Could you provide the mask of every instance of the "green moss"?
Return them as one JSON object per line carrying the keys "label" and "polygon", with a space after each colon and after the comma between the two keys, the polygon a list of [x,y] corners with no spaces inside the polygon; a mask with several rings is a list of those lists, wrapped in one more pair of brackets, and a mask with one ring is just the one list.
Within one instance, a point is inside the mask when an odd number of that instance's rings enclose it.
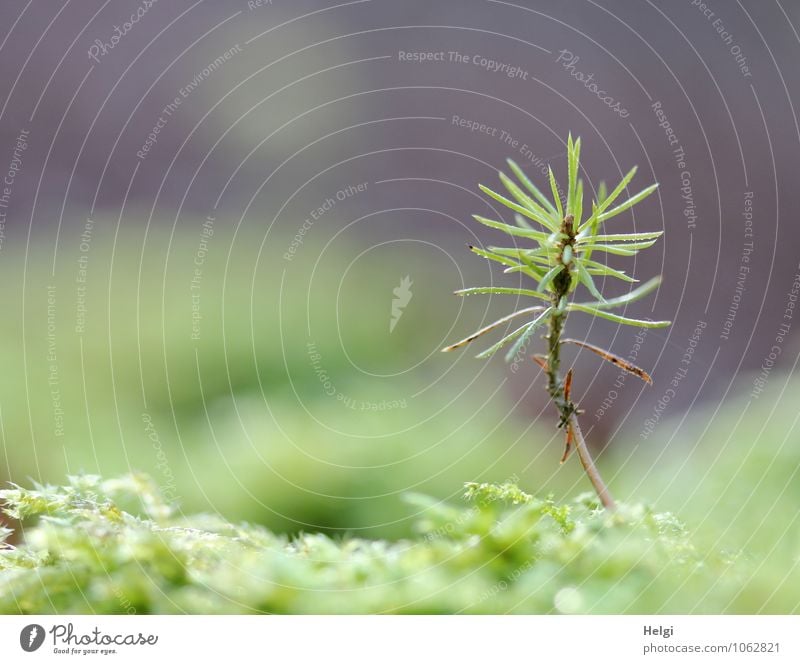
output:
{"label": "green moss", "polygon": [[[416,538],[391,542],[310,534],[287,538],[257,526],[230,523],[210,515],[185,516],[162,498],[152,480],[138,474],[108,480],[95,476],[73,477],[62,487],[13,488],[0,493],[7,514],[24,517],[24,543],[0,549],[0,610],[4,613],[165,613],[169,612],[214,613],[264,612],[277,613],[449,613],[646,612],[721,609],[736,596],[748,571],[730,558],[700,553],[694,546],[685,527],[669,514],[659,514],[642,505],[621,505],[616,514],[598,510],[595,501],[583,497],[565,506],[524,493],[514,485],[466,484],[465,504],[455,506],[417,495],[407,498],[419,513]],[[688,580],[691,597],[675,597],[672,589]]]}

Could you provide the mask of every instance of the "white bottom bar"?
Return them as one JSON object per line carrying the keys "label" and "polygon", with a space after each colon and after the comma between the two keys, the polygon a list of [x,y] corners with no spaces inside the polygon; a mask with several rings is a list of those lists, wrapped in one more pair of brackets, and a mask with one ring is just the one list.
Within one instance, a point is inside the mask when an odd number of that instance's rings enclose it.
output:
{"label": "white bottom bar", "polygon": [[[3,662],[52,661],[176,662],[188,656],[201,662],[222,661],[233,663],[255,661],[335,664],[432,662],[483,663],[509,662],[612,663],[672,661],[743,662],[800,662],[800,616],[337,616],[5,616],[0,618],[0,650]],[[23,643],[29,648],[42,644],[26,653]]]}

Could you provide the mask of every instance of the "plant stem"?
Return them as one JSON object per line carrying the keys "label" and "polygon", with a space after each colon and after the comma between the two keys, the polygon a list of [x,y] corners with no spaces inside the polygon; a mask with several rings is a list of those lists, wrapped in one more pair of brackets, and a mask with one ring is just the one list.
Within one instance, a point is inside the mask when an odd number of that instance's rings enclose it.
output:
{"label": "plant stem", "polygon": [[[569,295],[572,278],[567,264],[553,281],[553,289],[552,304],[554,312],[549,320],[548,351],[546,370],[548,381],[548,392],[560,415],[560,426],[564,426],[572,435],[580,461],[602,504],[607,510],[614,510],[616,505],[592,458],[577,420],[577,407],[565,393],[563,381],[560,374],[560,351],[561,339],[566,313],[561,305]],[[572,215],[567,215],[564,219],[561,230],[566,236],[561,242],[558,260],[563,262],[563,250],[566,245],[573,245],[575,238]]]}
{"label": "plant stem", "polygon": [[569,418],[567,426],[571,428],[573,439],[575,442],[576,450],[582,465],[604,507],[610,511],[616,510],[616,504],[593,461],[580,428],[576,415],[572,414]]}

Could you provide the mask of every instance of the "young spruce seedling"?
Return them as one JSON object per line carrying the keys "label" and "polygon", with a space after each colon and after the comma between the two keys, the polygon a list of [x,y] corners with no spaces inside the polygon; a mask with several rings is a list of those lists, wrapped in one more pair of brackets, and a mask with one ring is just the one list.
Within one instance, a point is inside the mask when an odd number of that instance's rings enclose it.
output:
{"label": "young spruce seedling", "polygon": [[[521,272],[536,282],[536,288],[492,287],[466,288],[455,293],[462,296],[474,294],[507,294],[544,300],[545,304],[525,307],[499,319],[443,350],[447,352],[460,348],[517,318],[528,320],[476,357],[486,358],[513,342],[506,355],[507,362],[524,350],[529,339],[540,328],[546,329],[547,354],[531,356],[546,374],[548,394],[559,412],[559,428],[565,428],[566,442],[561,462],[566,461],[573,446],[604,507],[612,511],[615,504],[591,457],[577,419],[580,412],[571,397],[573,372],[570,368],[562,380],[560,369],[560,348],[563,343],[572,343],[595,353],[605,360],[649,383],[652,379],[645,371],[608,351],[583,341],[563,338],[562,334],[568,313],[579,312],[607,319],[620,324],[651,328],[668,326],[670,321],[637,320],[608,311],[636,301],[655,290],[662,279],[656,277],[621,296],[606,299],[597,288],[593,277],[613,277],[632,284],[638,280],[591,258],[594,252],[631,256],[653,245],[663,232],[600,234],[605,222],[631,208],[651,194],[659,185],[654,184],[616,206],[612,206],[635,176],[636,168],[631,169],[610,194],[602,184],[589,216],[583,219],[583,182],[578,176],[581,141],[570,136],[567,143],[568,163],[568,187],[565,208],[552,169],[548,169],[552,201],[539,190],[516,163],[508,159],[508,165],[522,186],[500,171],[499,177],[512,200],[480,184],[483,192],[515,213],[516,226],[474,215],[478,222],[512,236],[533,241],[533,246],[470,248],[477,255],[506,266],[505,273]],[[572,294],[582,284],[595,300],[587,302],[572,302]]]}

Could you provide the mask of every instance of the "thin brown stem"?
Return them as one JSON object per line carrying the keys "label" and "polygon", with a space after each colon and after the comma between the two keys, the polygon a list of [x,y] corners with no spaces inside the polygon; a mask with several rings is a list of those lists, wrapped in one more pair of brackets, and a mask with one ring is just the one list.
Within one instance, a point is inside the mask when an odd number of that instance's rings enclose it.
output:
{"label": "thin brown stem", "polygon": [[587,446],[578,422],[577,418],[574,414],[569,417],[567,426],[572,430],[572,436],[576,450],[582,465],[604,507],[611,512],[616,509],[616,504],[601,476],[595,465]]}
{"label": "thin brown stem", "polygon": [[[614,510],[616,505],[591,456],[577,420],[577,408],[565,391],[560,372],[560,349],[566,312],[562,306],[570,292],[571,280],[569,264],[565,264],[563,270],[553,281],[553,292],[552,301],[553,313],[550,318],[548,337],[548,352],[545,370],[548,378],[548,392],[560,415],[559,426],[566,427],[574,443],[582,465],[604,507],[609,510]],[[566,237],[562,240],[558,260],[563,261],[563,247],[574,244],[575,234],[572,223],[573,219],[571,215],[566,215],[561,228]]]}

